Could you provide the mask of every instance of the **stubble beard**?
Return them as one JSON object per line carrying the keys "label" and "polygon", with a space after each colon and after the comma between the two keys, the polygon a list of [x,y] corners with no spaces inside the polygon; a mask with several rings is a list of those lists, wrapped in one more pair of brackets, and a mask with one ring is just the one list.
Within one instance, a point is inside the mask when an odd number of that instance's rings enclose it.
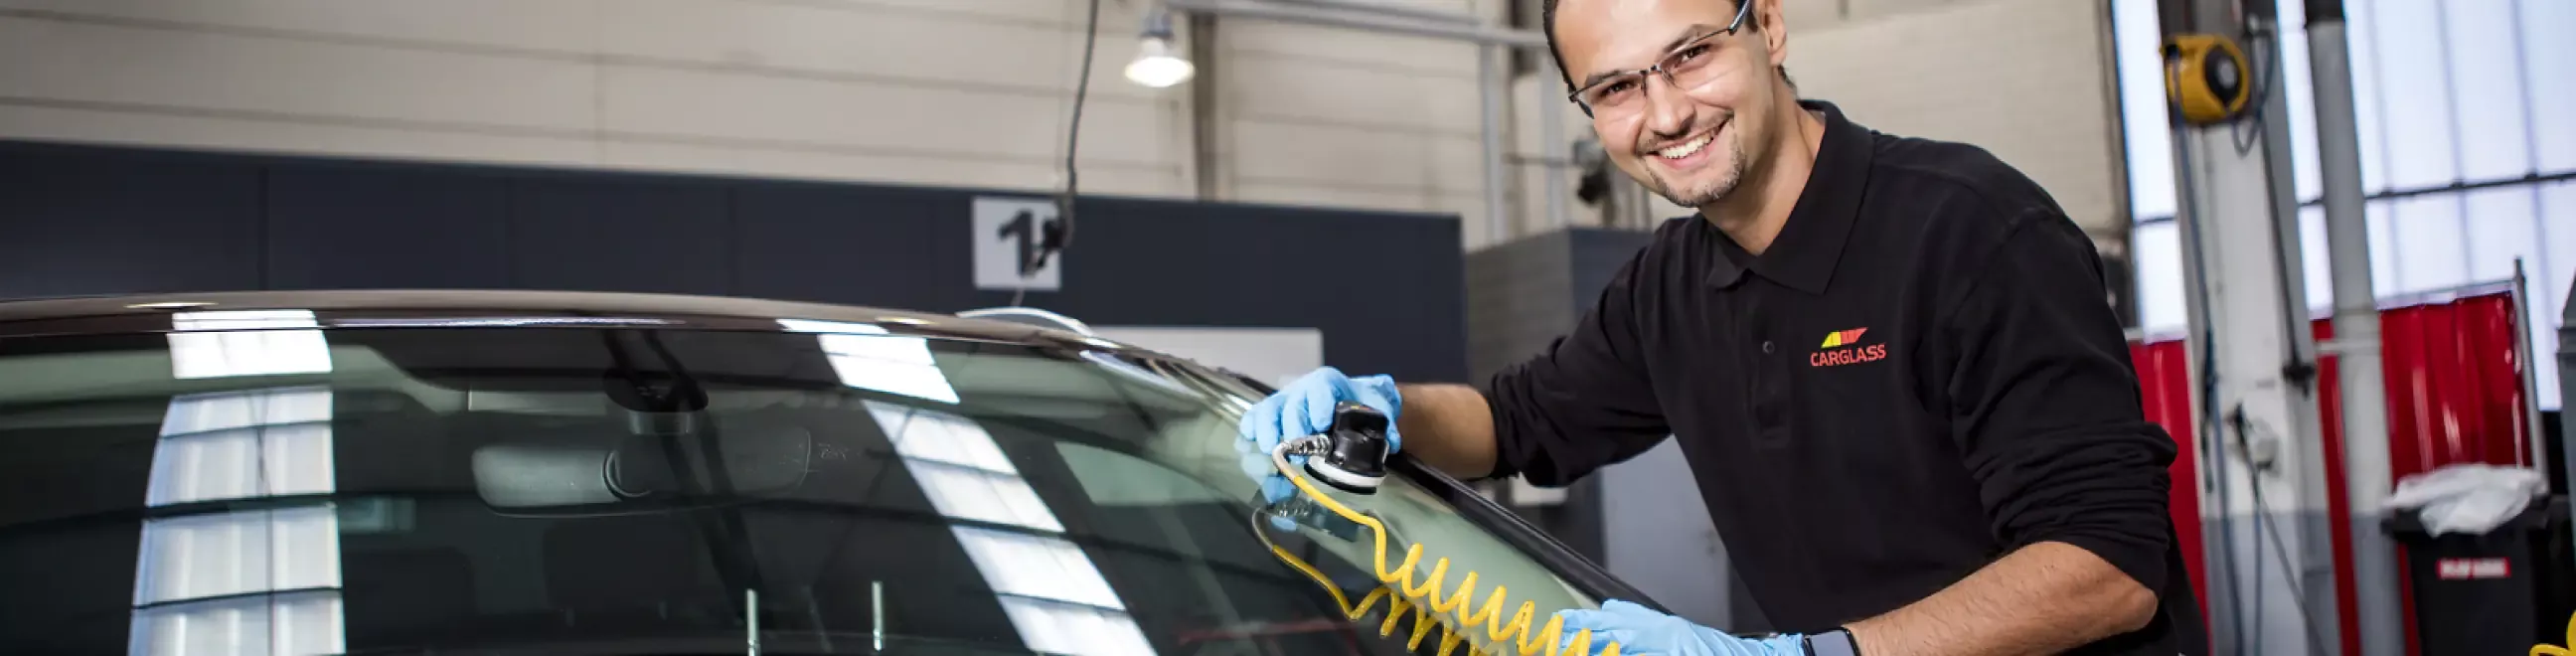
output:
{"label": "stubble beard", "polygon": [[1722,199],[1740,183],[1748,166],[1748,161],[1742,141],[1729,134],[1725,147],[1729,157],[1728,169],[1717,179],[1688,188],[1678,188],[1660,173],[1649,173],[1656,193],[1681,208],[1697,209]]}

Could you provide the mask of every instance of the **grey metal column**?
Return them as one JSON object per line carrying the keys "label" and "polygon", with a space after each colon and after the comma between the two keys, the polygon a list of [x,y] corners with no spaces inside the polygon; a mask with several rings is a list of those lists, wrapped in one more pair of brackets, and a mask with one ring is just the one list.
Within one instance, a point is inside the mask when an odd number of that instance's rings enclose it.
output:
{"label": "grey metal column", "polygon": [[1218,23],[1215,16],[1207,14],[1190,14],[1186,17],[1188,28],[1187,52],[1197,67],[1196,78],[1191,84],[1188,107],[1192,120],[1192,163],[1197,199],[1201,201],[1218,201],[1227,187],[1221,183],[1222,151],[1216,143],[1223,132],[1218,124],[1219,85],[1223,83],[1223,67],[1218,60],[1221,55],[1217,47]]}
{"label": "grey metal column", "polygon": [[1484,192],[1487,232],[1483,245],[1503,244],[1512,237],[1505,197],[1503,124],[1504,120],[1503,105],[1508,96],[1503,77],[1506,68],[1501,60],[1508,56],[1508,51],[1489,45],[1478,45],[1477,49],[1479,66],[1478,78],[1481,106],[1480,132],[1483,164]]}
{"label": "grey metal column", "polygon": [[2536,376],[2537,363],[2533,340],[2535,333],[2529,317],[2533,316],[2529,311],[2533,302],[2529,289],[2524,258],[2517,256],[2513,258],[2514,266],[2512,291],[2513,305],[2518,314],[2513,322],[2516,356],[2522,364],[2520,384],[2526,399],[2534,400],[2522,404],[2525,424],[2531,427],[2530,438],[2525,446],[2530,454],[2530,466],[2545,477],[2551,464],[2544,462],[2547,457],[2547,438],[2543,430],[2542,412],[2538,406]]}
{"label": "grey metal column", "polygon": [[[2191,181],[2184,197],[2185,257],[2202,300],[2194,305],[2200,394],[2194,396],[2211,442],[2203,444],[2220,499],[2210,514],[2225,558],[2213,559],[2213,576],[2228,583],[2210,594],[2241,616],[2215,622],[2230,628],[2214,636],[2221,654],[2342,655],[2336,589],[2329,486],[2324,470],[2339,456],[2324,449],[2313,374],[2316,350],[2304,294],[2294,177],[2278,66],[2281,55],[2272,3],[2231,0],[2166,0],[2160,27],[2168,37],[2178,33],[2222,35],[2243,40],[2252,65],[2245,74],[2258,97],[2234,123],[2177,126],[2178,173]],[[2259,134],[2253,144],[2243,141],[2248,129]]]}
{"label": "grey metal column", "polygon": [[2404,651],[2404,619],[2398,585],[2399,567],[2393,542],[2378,525],[2384,503],[2393,489],[2379,319],[2370,263],[2356,117],[2342,0],[2309,0],[2305,3],[2328,248],[2333,288],[2333,326],[2341,404],[2343,467],[2355,579],[2349,582],[2355,593],[2360,655],[2393,656]]}
{"label": "grey metal column", "polygon": [[[2314,365],[2319,359],[2305,292],[2302,241],[2289,124],[2287,95],[2281,70],[2290,53],[2280,46],[2279,36],[2289,28],[2281,24],[2273,2],[2249,3],[2245,17],[2249,28],[2267,32],[2253,78],[2258,96],[2252,119],[2261,122],[2265,174],[2273,207],[2270,217],[2273,250],[2271,283],[2277,286],[2279,320],[2272,323],[2286,352],[2282,365]],[[2320,630],[2309,645],[2311,654],[2346,654],[2340,643],[2337,588],[2342,584],[2335,572],[2330,498],[2342,493],[2329,483],[2326,465],[2344,455],[2326,451],[2315,376],[2281,376],[2293,389],[2291,399],[2299,411],[2277,418],[2297,459],[2293,481],[2298,492],[2288,505],[2297,529],[2297,594],[2304,599],[2303,620],[2313,618]]]}
{"label": "grey metal column", "polygon": [[1542,69],[1535,69],[1532,75],[1539,136],[1538,160],[1545,167],[1543,176],[1545,211],[1548,229],[1563,229],[1571,225],[1567,191],[1568,181],[1566,171],[1573,161],[1571,149],[1563,136],[1563,98],[1554,94],[1546,83]]}
{"label": "grey metal column", "polygon": [[[2555,289],[2550,295],[2536,298],[2562,297],[2560,322],[2557,332],[2560,342],[2555,356],[2559,366],[2556,374],[2559,378],[2563,414],[2568,409],[2576,409],[2576,286],[2572,286],[2561,297]],[[2576,422],[2567,421],[2562,414],[2560,437],[2562,441],[2562,460],[2569,483],[2576,486]],[[2569,530],[2576,537],[2576,522],[2571,522]]]}

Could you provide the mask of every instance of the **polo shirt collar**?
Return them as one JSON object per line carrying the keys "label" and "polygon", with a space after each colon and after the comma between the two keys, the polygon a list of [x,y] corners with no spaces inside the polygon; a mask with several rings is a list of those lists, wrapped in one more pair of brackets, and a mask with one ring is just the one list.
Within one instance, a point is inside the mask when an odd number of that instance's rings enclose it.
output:
{"label": "polo shirt collar", "polygon": [[1701,217],[1691,217],[1719,248],[1706,282],[1723,288],[1735,284],[1746,270],[1811,295],[1825,292],[1859,211],[1874,152],[1874,139],[1869,129],[1847,120],[1833,104],[1806,99],[1799,106],[1823,113],[1825,130],[1814,165],[1788,220],[1765,253],[1754,257]]}

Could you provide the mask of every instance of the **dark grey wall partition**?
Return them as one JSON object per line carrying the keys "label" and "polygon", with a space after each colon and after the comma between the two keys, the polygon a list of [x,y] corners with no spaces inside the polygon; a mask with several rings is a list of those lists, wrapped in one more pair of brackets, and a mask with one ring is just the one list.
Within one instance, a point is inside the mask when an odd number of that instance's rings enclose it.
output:
{"label": "dark grey wall partition", "polygon": [[[1012,294],[973,287],[970,206],[977,195],[1028,195],[978,190],[175,151],[0,141],[0,299],[71,295],[256,289],[441,288],[559,289],[713,294],[859,304],[944,312],[1008,303]],[[1327,363],[1413,380],[1466,381],[1463,263],[1456,216],[1085,196],[1079,202],[1062,291],[1029,293],[1025,302],[1105,325],[1313,327],[1324,332]]]}
{"label": "dark grey wall partition", "polygon": [[[1573,548],[1599,562],[1680,616],[1735,632],[1770,631],[1769,622],[1734,572],[1679,448],[1669,440],[1657,448],[1569,486],[1560,504],[1534,504],[1507,498],[1512,509]],[[1543,351],[1596,305],[1612,276],[1652,239],[1646,232],[1577,228],[1531,236],[1468,254],[1471,377],[1480,380]]]}
{"label": "dark grey wall partition", "polygon": [[1466,257],[1469,334],[1469,375],[1480,382],[1510,365],[1537,354],[1572,327],[1582,313],[1593,308],[1610,278],[1652,238],[1651,233],[1630,230],[1570,228],[1525,237],[1474,252]]}

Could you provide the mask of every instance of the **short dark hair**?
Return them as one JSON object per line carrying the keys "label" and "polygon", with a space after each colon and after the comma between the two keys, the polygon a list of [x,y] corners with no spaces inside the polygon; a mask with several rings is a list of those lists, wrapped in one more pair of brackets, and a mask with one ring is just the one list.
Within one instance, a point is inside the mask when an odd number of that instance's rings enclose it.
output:
{"label": "short dark hair", "polygon": [[[1571,72],[1566,66],[1558,45],[1554,25],[1554,17],[1560,0],[1541,0],[1541,15],[1542,29],[1552,57],[1559,70],[1563,81],[1569,93],[1576,90],[1571,77]],[[1794,91],[1796,87],[1794,80],[1787,74],[1784,66],[1775,66],[1775,71]],[[1760,20],[1757,14],[1752,21],[1756,30],[1760,30]],[[1754,0],[1736,0],[1740,2],[1751,2]]]}

